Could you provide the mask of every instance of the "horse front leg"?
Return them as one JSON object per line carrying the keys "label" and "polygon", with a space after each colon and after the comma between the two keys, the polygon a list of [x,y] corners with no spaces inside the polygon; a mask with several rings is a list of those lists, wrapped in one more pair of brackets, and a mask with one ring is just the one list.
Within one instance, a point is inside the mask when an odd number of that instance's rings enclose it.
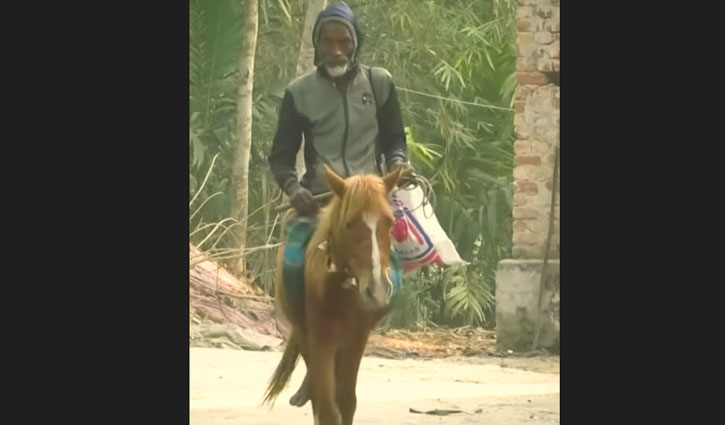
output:
{"label": "horse front leg", "polygon": [[335,369],[336,346],[331,342],[327,342],[316,340],[313,336],[308,342],[309,363],[311,376],[311,382],[313,389],[313,410],[315,418],[315,425],[342,425],[342,419],[340,411],[337,405],[336,394]]}
{"label": "horse front leg", "polygon": [[338,396],[338,402],[342,418],[342,425],[352,425],[357,404],[356,393],[356,383],[360,365],[367,339],[367,331],[360,329],[355,332],[350,333],[344,344],[340,349],[338,357],[337,372]]}

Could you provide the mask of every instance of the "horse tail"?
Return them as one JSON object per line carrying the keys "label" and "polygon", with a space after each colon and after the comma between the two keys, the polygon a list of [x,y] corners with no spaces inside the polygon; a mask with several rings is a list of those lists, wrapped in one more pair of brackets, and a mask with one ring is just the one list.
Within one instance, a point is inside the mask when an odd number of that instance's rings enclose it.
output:
{"label": "horse tail", "polygon": [[294,333],[288,342],[282,357],[272,377],[265,394],[262,405],[267,404],[273,405],[277,397],[287,384],[295,368],[300,355],[300,351]]}

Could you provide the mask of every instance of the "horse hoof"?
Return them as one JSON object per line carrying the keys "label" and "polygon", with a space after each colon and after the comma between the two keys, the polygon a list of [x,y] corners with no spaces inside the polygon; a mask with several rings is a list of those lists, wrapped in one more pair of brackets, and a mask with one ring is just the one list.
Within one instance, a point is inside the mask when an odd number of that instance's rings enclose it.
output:
{"label": "horse hoof", "polygon": [[302,407],[306,404],[309,399],[309,397],[307,397],[298,393],[291,397],[289,401],[290,405],[298,407]]}

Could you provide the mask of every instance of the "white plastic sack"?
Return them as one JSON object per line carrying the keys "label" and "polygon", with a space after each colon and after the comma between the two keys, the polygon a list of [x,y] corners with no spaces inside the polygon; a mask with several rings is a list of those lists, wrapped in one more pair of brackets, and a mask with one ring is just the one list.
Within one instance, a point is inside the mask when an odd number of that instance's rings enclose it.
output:
{"label": "white plastic sack", "polygon": [[393,192],[391,200],[396,221],[393,230],[393,246],[403,261],[405,274],[422,266],[433,263],[449,265],[468,264],[460,258],[453,244],[439,224],[432,207],[424,198],[424,194],[421,187],[417,186],[411,189],[403,188]]}

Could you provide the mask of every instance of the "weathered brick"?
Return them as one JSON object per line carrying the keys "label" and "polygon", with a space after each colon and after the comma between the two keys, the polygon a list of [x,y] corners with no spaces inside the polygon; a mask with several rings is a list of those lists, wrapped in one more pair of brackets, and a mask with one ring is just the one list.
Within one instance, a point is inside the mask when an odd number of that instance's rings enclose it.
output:
{"label": "weathered brick", "polygon": [[514,216],[515,220],[514,218],[512,225],[512,228],[514,232],[519,232],[530,231],[530,227],[527,224],[525,220],[517,219]]}
{"label": "weathered brick", "polygon": [[552,59],[548,57],[541,57],[536,60],[536,70],[547,73],[555,72],[559,72],[560,68],[559,59]]}
{"label": "weathered brick", "polygon": [[536,16],[547,19],[553,16],[553,12],[551,7],[541,6],[536,9]]}
{"label": "weathered brick", "polygon": [[[533,131],[528,135],[532,135],[538,140],[549,144],[550,147],[558,138],[558,128],[553,125],[549,126],[533,126],[531,127]],[[531,151],[535,154],[542,155],[544,153],[539,152],[535,149]]]}
{"label": "weathered brick", "polygon": [[531,232],[537,235],[541,236],[545,238],[548,228],[548,209],[546,214],[541,217],[537,219],[530,219],[526,220],[527,227],[529,228]]}
{"label": "weathered brick", "polygon": [[534,107],[532,107],[530,100],[527,104],[526,109],[523,114],[523,117],[525,121],[530,127],[533,130],[531,131],[535,130],[534,122],[537,117],[538,117],[538,113]]}
{"label": "weathered brick", "polygon": [[559,91],[559,87],[551,85],[540,87],[536,87],[534,91],[532,91],[529,97],[529,103],[526,107],[531,108],[539,113],[549,113],[553,111],[553,101],[558,95]]}
{"label": "weathered brick", "polygon": [[538,185],[536,182],[528,181],[516,181],[514,187],[515,185],[515,191],[520,193],[529,194],[538,194]]}
{"label": "weathered brick", "polygon": [[534,28],[535,23],[533,22],[531,18],[526,18],[518,20],[517,26],[517,30],[520,32],[528,32],[536,30],[535,26]]}
{"label": "weathered brick", "polygon": [[533,245],[539,242],[540,237],[532,232],[524,231],[518,232],[514,230],[513,237],[513,243],[517,245]]}
{"label": "weathered brick", "polygon": [[534,127],[545,128],[549,127],[553,124],[553,120],[550,113],[542,113],[534,118]]}
{"label": "weathered brick", "polygon": [[542,166],[534,167],[532,165],[532,169],[529,173],[531,180],[539,182],[545,182],[551,179],[551,171],[550,167],[540,167]]}
{"label": "weathered brick", "polygon": [[[539,27],[535,30],[541,30],[552,33],[556,34],[560,34],[560,21],[558,17],[553,17],[549,19],[538,20]],[[536,18],[530,18],[532,20]]]}
{"label": "weathered brick", "polygon": [[560,7],[558,7],[547,5],[542,5],[537,7],[536,7],[534,12],[535,16],[537,16],[541,18],[548,19],[552,18],[558,20],[560,17]]}
{"label": "weathered brick", "polygon": [[536,60],[536,71],[547,73],[553,72],[553,59],[546,57],[541,57]]}
{"label": "weathered brick", "polygon": [[548,78],[543,74],[539,72],[518,72],[518,80],[519,84],[543,85],[548,83]]}
{"label": "weathered brick", "polygon": [[516,101],[515,104],[515,111],[518,113],[523,113],[525,109],[526,102],[524,101]]}
{"label": "weathered brick", "polygon": [[[545,184],[546,188],[550,191],[551,191],[553,185],[553,181],[552,180],[548,180]],[[557,192],[560,191],[560,180],[558,180],[557,183]]]}
{"label": "weathered brick", "polygon": [[[541,182],[542,184],[550,179],[551,170],[550,167],[546,167],[531,165],[520,165],[513,168],[513,176],[515,180],[525,182]],[[524,189],[527,190],[534,190],[532,189]]]}
{"label": "weathered brick", "polygon": [[513,176],[515,180],[533,180],[532,175],[532,166],[516,166],[513,170]]}
{"label": "weathered brick", "polygon": [[560,57],[560,41],[553,41],[551,44],[547,45],[541,47],[541,51],[545,54],[550,58],[555,59],[559,59]]}
{"label": "weathered brick", "polygon": [[518,17],[519,19],[524,18],[532,17],[534,13],[534,7],[532,6],[520,6],[517,11]]}
{"label": "weathered brick", "polygon": [[552,33],[547,31],[542,31],[544,32],[535,32],[533,36],[533,39],[534,43],[539,44],[548,44],[552,42],[553,41],[553,37]]}
{"label": "weathered brick", "polygon": [[547,230],[548,220],[529,219],[514,219],[512,223],[512,228],[515,235],[517,233],[522,234],[529,233],[535,237],[545,237]]}
{"label": "weathered brick", "polygon": [[529,141],[523,140],[516,140],[514,143],[514,151],[515,155],[528,155],[531,151],[531,144]]}
{"label": "weathered brick", "polygon": [[517,57],[531,57],[535,58],[546,54],[546,51],[542,47],[532,43],[527,44],[523,44],[517,43]]}
{"label": "weathered brick", "polygon": [[558,32],[557,32],[553,33],[554,42],[555,41],[560,41],[560,33]]}
{"label": "weathered brick", "polygon": [[542,256],[540,255],[541,249],[539,249],[537,245],[534,244],[530,245],[514,245],[512,248],[512,257],[515,259],[524,259],[541,258]]}
{"label": "weathered brick", "polygon": [[513,201],[514,207],[522,207],[528,205],[530,202],[530,198],[527,194],[521,193],[514,193]]}
{"label": "weathered brick", "polygon": [[512,258],[515,259],[523,259],[527,258],[528,250],[528,248],[523,246],[518,245],[514,245],[512,248]]}
{"label": "weathered brick", "polygon": [[531,140],[531,154],[538,156],[545,156],[551,154],[553,151],[553,145],[550,141],[535,140]]}
{"label": "weathered brick", "polygon": [[516,95],[515,93],[516,100],[524,100],[528,98],[532,91],[530,87],[524,86],[519,85],[516,90]]}
{"label": "weathered brick", "polygon": [[514,129],[515,137],[520,140],[524,140],[529,138],[532,132],[532,128],[529,124],[525,122],[524,114],[517,113],[514,118]]}
{"label": "weathered brick", "polygon": [[546,20],[540,18],[533,15],[532,17],[520,19],[517,24],[517,30],[520,31],[531,32],[544,31]]}
{"label": "weathered brick", "polygon": [[517,71],[522,72],[529,72],[536,71],[536,65],[537,61],[534,57],[528,56],[517,57]]}
{"label": "weathered brick", "polygon": [[534,219],[539,217],[539,213],[536,209],[528,208],[513,208],[513,219]]}
{"label": "weathered brick", "polygon": [[555,159],[555,155],[553,149],[553,147],[551,151],[542,158],[542,166],[549,168],[549,169],[553,167]]}
{"label": "weathered brick", "polygon": [[514,164],[515,166],[524,165],[533,165],[537,166],[541,165],[541,158],[538,156],[532,156],[516,155],[514,159]]}
{"label": "weathered brick", "polygon": [[516,41],[517,45],[521,46],[528,45],[533,43],[534,33],[530,32],[518,32]]}

